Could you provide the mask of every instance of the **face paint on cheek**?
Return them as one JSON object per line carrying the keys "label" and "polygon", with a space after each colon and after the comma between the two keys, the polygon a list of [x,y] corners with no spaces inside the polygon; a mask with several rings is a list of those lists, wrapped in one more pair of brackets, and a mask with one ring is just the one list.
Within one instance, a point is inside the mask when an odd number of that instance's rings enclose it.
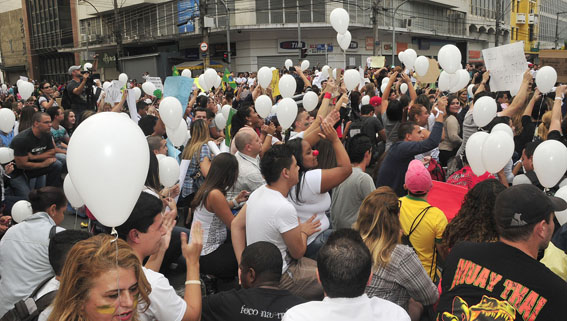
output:
{"label": "face paint on cheek", "polygon": [[112,315],[115,313],[116,309],[116,308],[110,305],[103,305],[101,306],[97,306],[96,308],[97,312],[101,314]]}

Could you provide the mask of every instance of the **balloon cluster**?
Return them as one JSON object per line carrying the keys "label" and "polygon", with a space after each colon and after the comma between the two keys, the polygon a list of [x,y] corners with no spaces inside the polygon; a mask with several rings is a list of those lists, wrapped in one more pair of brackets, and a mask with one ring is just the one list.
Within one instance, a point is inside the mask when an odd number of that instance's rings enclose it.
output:
{"label": "balloon cluster", "polygon": [[506,164],[510,161],[514,151],[514,146],[513,133],[510,127],[505,124],[497,124],[492,130],[490,134],[483,132],[477,132],[470,136],[467,142],[465,151],[468,163],[475,174],[480,176],[487,172],[492,173],[496,173],[503,169]]}

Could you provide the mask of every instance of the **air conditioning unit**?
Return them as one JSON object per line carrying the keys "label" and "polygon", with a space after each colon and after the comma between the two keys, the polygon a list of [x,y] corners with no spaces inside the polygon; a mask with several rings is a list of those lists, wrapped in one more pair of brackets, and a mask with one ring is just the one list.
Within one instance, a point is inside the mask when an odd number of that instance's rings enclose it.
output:
{"label": "air conditioning unit", "polygon": [[516,24],[525,24],[526,22],[526,17],[525,13],[517,13],[516,16]]}
{"label": "air conditioning unit", "polygon": [[528,15],[528,24],[533,25],[533,24],[537,24],[537,14],[534,14],[532,13]]}

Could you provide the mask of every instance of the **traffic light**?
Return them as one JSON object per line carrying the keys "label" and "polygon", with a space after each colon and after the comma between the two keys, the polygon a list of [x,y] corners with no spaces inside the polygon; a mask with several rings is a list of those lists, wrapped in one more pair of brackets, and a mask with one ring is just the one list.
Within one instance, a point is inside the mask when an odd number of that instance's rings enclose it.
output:
{"label": "traffic light", "polygon": [[301,49],[301,58],[306,58],[307,56],[307,49]]}
{"label": "traffic light", "polygon": [[223,61],[227,63],[228,63],[228,52],[225,51],[223,54]]}

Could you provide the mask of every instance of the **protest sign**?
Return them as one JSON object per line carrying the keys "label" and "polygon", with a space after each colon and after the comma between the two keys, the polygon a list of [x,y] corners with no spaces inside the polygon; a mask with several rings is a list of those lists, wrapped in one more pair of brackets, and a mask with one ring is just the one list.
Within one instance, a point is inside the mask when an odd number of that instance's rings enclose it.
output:
{"label": "protest sign", "polygon": [[147,81],[149,81],[155,85],[156,90],[161,90],[163,93],[164,87],[160,77],[147,77]]}
{"label": "protest sign", "polygon": [[193,84],[195,79],[182,76],[170,76],[166,78],[163,93],[165,98],[171,96],[177,98],[181,104],[183,109],[183,114],[185,112]]}
{"label": "protest sign", "polygon": [[113,80],[111,85],[106,89],[105,94],[106,94],[105,98],[105,102],[112,104],[119,102],[120,102],[122,93],[121,91],[122,85],[123,87],[122,83],[117,80]]}
{"label": "protest sign", "polygon": [[514,43],[482,50],[484,61],[487,69],[490,73],[490,88],[492,92],[501,91],[515,91],[520,87],[524,73],[528,67],[524,51],[524,42],[517,42]]}
{"label": "protest sign", "polygon": [[440,74],[440,70],[438,66],[438,62],[434,59],[430,58],[432,59],[429,59],[429,68],[424,76],[420,76],[416,73],[415,72],[415,77],[419,82],[423,84],[434,83],[436,82]]}
{"label": "protest sign", "polygon": [[385,57],[383,56],[372,56],[368,58],[370,68],[380,68],[384,67],[385,63]]}
{"label": "protest sign", "polygon": [[567,83],[567,51],[561,50],[540,50],[539,54],[540,64],[541,67],[546,66],[551,66],[556,70],[557,74],[557,82]]}

